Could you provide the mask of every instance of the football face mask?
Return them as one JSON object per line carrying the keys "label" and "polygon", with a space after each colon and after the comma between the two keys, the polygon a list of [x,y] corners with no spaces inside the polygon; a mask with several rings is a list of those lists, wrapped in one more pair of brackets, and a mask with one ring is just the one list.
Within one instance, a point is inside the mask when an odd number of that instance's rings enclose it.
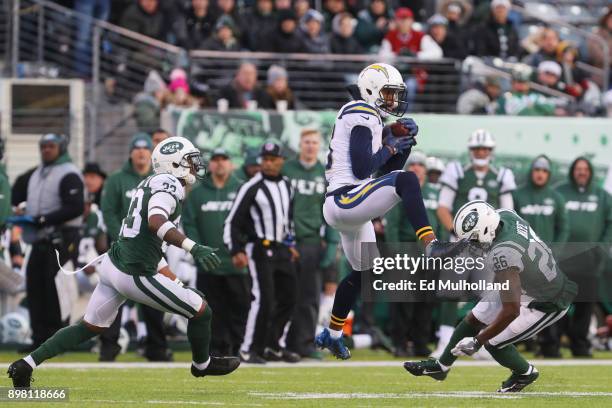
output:
{"label": "football face mask", "polygon": [[406,90],[405,85],[401,84],[402,85],[385,85],[379,92],[379,97],[376,102],[378,108],[383,111],[394,116],[400,117],[404,115],[408,107],[408,102],[406,99]]}
{"label": "football face mask", "polygon": [[199,179],[203,178],[206,174],[206,167],[201,155],[199,152],[191,152],[184,155],[179,165],[185,168],[189,168],[192,175]]}

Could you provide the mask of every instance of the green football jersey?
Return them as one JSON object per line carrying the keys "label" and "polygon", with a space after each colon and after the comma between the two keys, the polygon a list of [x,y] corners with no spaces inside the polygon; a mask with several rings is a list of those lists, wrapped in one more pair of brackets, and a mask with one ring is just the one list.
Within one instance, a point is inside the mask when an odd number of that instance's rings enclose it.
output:
{"label": "green football jersey", "polygon": [[455,193],[455,197],[452,210],[453,214],[462,206],[470,201],[477,200],[482,200],[487,202],[496,208],[500,207],[499,199],[500,195],[513,191],[516,187],[514,176],[511,170],[503,167],[498,169],[492,166],[489,167],[489,171],[483,174],[478,174],[471,165],[463,167],[459,162],[452,162],[447,166],[440,179],[440,183],[444,186],[451,188]]}
{"label": "green football jersey", "polygon": [[163,241],[154,233],[149,230],[148,219],[148,212],[149,202],[154,195],[160,193],[165,193],[164,198],[171,196],[174,201],[169,203],[163,210],[167,213],[169,208],[174,207],[172,213],[168,215],[168,219],[177,225],[180,217],[183,199],[185,195],[184,188],[177,178],[169,174],[161,174],[148,177],[139,184],[131,200],[127,216],[123,219],[118,240],[114,242],[108,253],[114,265],[123,272],[133,275],[150,275],[155,274],[163,253],[162,248]]}
{"label": "green football jersey", "polygon": [[547,244],[541,241],[527,222],[511,210],[498,210],[502,225],[495,238],[491,250],[487,256],[486,263],[495,273],[513,267],[519,268],[520,273],[521,287],[524,294],[534,299],[532,307],[545,311],[562,310],[570,305],[577,292],[577,286],[558,268],[551,251]]}

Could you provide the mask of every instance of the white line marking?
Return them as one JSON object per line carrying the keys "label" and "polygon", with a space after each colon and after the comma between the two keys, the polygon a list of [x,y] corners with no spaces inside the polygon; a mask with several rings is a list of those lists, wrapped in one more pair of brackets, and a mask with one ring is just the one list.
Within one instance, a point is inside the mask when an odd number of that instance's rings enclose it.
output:
{"label": "white line marking", "polygon": [[[156,362],[90,362],[86,363],[72,362],[51,362],[42,364],[39,368],[60,369],[146,369],[169,368],[180,368],[185,369],[190,367],[190,363],[172,362],[168,363]],[[257,368],[264,369],[287,368],[354,368],[377,367],[395,367],[402,368],[403,361],[399,360],[396,361],[389,360],[385,361],[375,361],[315,362],[310,361],[297,363],[297,364],[278,362],[268,363],[264,365],[252,364],[241,364],[240,368]],[[554,367],[587,366],[612,366],[612,359],[608,360],[578,359],[566,359],[564,360],[529,360],[534,366],[543,367],[550,366]],[[453,367],[489,367],[500,366],[494,361],[465,361],[461,360],[456,362]],[[8,367],[9,363],[0,363],[0,367],[4,368]]]}
{"label": "white line marking", "polygon": [[266,399],[283,400],[305,400],[328,399],[399,399],[422,398],[459,398],[508,399],[519,399],[533,397],[568,397],[572,398],[585,397],[612,397],[612,392],[528,392],[508,394],[501,394],[492,392],[472,391],[453,391],[449,392],[428,392],[392,393],[296,393],[292,392],[276,393],[250,392],[249,395]]}

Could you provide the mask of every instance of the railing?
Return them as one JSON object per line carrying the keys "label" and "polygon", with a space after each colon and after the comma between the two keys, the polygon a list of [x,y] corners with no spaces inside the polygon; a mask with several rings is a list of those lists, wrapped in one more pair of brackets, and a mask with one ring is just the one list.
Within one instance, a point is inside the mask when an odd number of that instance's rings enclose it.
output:
{"label": "railing", "polygon": [[[192,69],[192,78],[206,83],[214,92],[230,82],[239,64],[244,61],[253,62],[258,68],[260,83],[265,83],[266,71],[271,64],[283,65],[288,70],[290,86],[295,95],[307,109],[336,109],[348,100],[347,85],[355,83],[358,74],[365,65],[379,61],[380,57],[376,55],[299,54],[284,54],[253,52],[227,52],[196,50],[189,53]],[[406,57],[398,57],[390,61],[394,64],[413,87],[409,86],[413,96],[410,112],[454,112],[460,81],[460,63],[455,60],[446,59],[433,61],[427,61]]]}

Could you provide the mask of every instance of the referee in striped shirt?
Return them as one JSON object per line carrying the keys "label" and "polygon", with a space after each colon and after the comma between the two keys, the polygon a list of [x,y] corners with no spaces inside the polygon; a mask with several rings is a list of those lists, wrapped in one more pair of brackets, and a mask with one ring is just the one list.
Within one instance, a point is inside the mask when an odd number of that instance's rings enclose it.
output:
{"label": "referee in striped shirt", "polygon": [[245,335],[240,352],[241,359],[246,362],[263,364],[267,361],[279,361],[296,362],[300,360],[299,355],[280,347],[279,342],[296,304],[297,294],[297,279],[293,261],[299,256],[294,247],[294,239],[292,213],[293,192],[289,180],[280,173],[285,160],[277,143],[265,143],[260,150],[261,171],[240,187],[225,223],[224,232],[224,241],[232,256],[232,262],[236,268],[248,267],[252,283],[252,299],[246,325]]}

